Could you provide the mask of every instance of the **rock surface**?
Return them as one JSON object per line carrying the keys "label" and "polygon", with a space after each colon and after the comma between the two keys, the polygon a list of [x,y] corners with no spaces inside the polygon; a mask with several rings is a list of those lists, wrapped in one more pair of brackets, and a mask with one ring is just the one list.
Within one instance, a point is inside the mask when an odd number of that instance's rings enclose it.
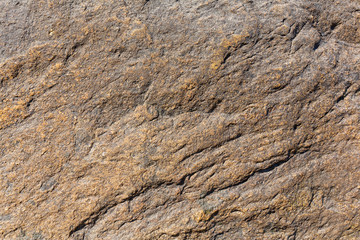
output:
{"label": "rock surface", "polygon": [[109,0],[105,1],[91,0],[0,0],[0,239],[235,239],[360,239],[360,24],[360,2],[356,0],[255,0]]}

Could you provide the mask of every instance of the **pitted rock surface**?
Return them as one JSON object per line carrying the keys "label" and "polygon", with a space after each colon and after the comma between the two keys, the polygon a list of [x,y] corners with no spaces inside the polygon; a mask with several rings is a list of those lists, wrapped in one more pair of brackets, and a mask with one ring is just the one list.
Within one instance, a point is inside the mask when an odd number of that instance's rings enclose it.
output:
{"label": "pitted rock surface", "polygon": [[86,0],[1,0],[0,9],[0,239],[216,239],[360,239],[360,2],[356,0],[256,0],[110,0],[104,1]]}

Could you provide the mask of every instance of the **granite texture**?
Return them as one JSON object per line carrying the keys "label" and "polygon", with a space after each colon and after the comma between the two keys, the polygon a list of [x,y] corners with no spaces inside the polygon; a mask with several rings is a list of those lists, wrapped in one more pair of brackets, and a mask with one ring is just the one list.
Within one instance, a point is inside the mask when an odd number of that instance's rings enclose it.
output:
{"label": "granite texture", "polygon": [[75,240],[112,239],[246,239],[292,240],[299,239],[360,239],[360,2],[356,0],[160,0],[0,0],[0,239],[70,239]]}

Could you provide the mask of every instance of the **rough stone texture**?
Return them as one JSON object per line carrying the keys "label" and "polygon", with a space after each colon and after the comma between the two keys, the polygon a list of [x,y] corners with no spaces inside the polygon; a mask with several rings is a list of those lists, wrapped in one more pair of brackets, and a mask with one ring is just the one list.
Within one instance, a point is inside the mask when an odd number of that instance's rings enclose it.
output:
{"label": "rough stone texture", "polygon": [[237,0],[16,0],[0,0],[0,239],[289,239],[360,239],[360,79],[360,2],[356,0]]}

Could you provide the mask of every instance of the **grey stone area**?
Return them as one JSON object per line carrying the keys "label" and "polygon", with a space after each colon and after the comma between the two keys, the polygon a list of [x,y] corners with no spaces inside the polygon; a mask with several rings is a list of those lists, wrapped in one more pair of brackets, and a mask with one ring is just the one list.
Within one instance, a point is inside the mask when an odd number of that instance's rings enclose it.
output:
{"label": "grey stone area", "polygon": [[1,0],[0,8],[0,239],[108,239],[287,239],[360,239],[360,130],[360,2],[352,0],[335,1],[205,0],[106,0],[41,0],[17,1]]}

